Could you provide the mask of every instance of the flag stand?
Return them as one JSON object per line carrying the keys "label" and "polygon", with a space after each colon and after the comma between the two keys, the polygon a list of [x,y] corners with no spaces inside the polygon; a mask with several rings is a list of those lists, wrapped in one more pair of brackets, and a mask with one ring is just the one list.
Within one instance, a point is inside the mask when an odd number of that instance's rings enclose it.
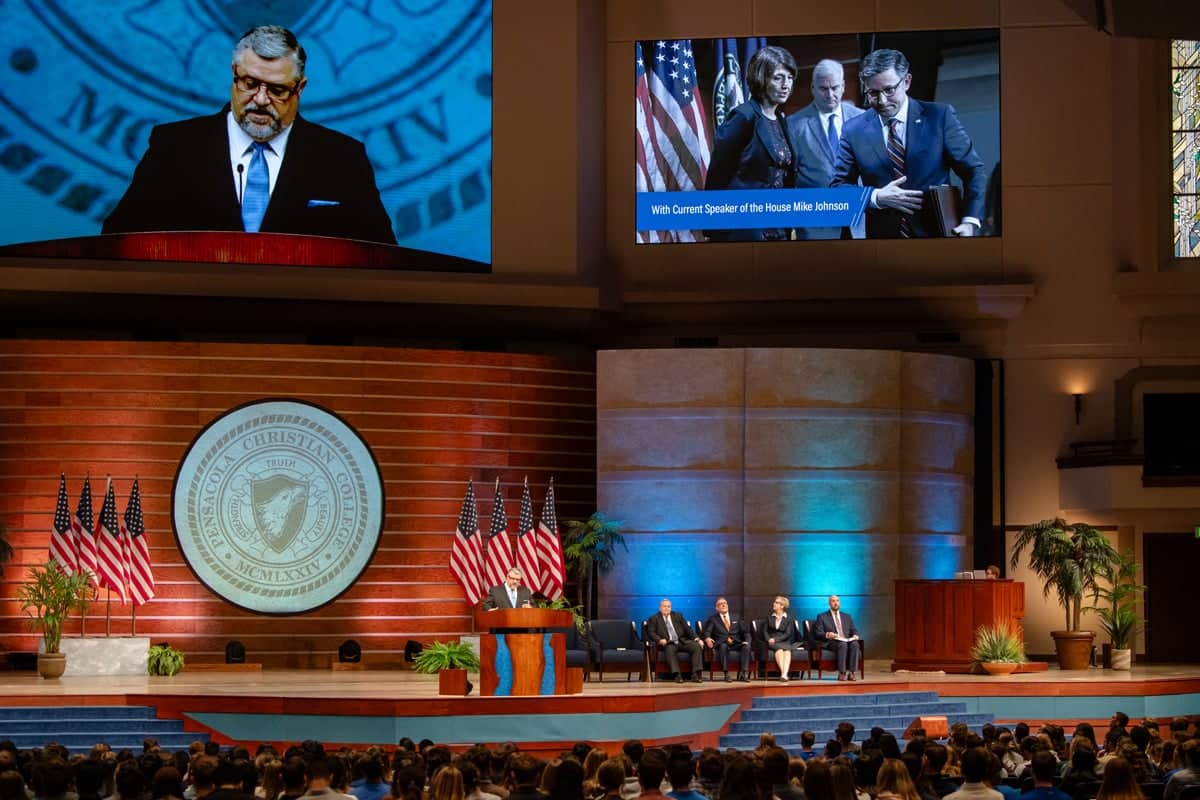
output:
{"label": "flag stand", "polygon": [[131,637],[136,637],[136,605],[131,608]]}

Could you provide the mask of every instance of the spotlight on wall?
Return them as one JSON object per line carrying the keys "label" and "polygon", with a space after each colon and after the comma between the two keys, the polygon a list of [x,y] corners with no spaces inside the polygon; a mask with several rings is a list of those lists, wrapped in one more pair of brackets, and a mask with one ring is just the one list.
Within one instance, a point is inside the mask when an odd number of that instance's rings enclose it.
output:
{"label": "spotlight on wall", "polygon": [[225,663],[230,664],[244,664],[246,659],[245,647],[239,640],[230,640],[225,647]]}
{"label": "spotlight on wall", "polygon": [[350,639],[345,641],[339,646],[338,653],[338,659],[340,663],[360,663],[362,655],[361,648],[359,644],[356,640]]}
{"label": "spotlight on wall", "polygon": [[1073,393],[1074,406],[1075,424],[1079,426],[1081,414],[1083,393]]}

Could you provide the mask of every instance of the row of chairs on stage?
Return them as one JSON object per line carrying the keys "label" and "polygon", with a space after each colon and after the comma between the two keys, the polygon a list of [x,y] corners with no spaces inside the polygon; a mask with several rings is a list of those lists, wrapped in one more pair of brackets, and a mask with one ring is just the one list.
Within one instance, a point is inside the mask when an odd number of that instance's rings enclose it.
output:
{"label": "row of chairs on stage", "polygon": [[[567,666],[584,668],[586,678],[594,670],[602,682],[605,672],[625,672],[629,681],[634,673],[653,681],[659,671],[667,671],[665,658],[656,642],[644,636],[648,620],[639,624],[631,620],[617,619],[597,619],[587,623],[589,641],[585,642],[574,629],[567,631],[566,652]],[[812,623],[808,620],[792,619],[794,647],[790,674],[803,679],[815,671],[819,680],[825,671],[837,672],[833,652],[819,646],[812,634]],[[761,632],[765,630],[765,620],[753,620],[752,625],[750,673],[764,679],[780,671]],[[720,667],[720,660],[714,648],[707,648],[701,640],[703,662],[698,669],[708,669],[710,681]],[[690,664],[690,656],[682,650],[678,653],[681,671],[694,671],[698,668]],[[865,644],[859,640],[859,676],[865,678]],[[739,655],[733,650],[729,655],[730,672],[736,672],[740,667]],[[703,630],[703,621],[693,623],[693,631],[700,635]]]}

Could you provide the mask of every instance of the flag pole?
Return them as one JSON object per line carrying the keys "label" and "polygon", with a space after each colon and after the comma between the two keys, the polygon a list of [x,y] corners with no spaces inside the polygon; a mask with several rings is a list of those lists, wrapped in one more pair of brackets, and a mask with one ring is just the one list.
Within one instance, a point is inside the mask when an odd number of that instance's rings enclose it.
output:
{"label": "flag pole", "polygon": [[136,637],[136,605],[133,605],[131,609],[131,637]]}
{"label": "flag pole", "polygon": [[106,617],[105,636],[110,638],[111,632],[111,589],[106,588]]}

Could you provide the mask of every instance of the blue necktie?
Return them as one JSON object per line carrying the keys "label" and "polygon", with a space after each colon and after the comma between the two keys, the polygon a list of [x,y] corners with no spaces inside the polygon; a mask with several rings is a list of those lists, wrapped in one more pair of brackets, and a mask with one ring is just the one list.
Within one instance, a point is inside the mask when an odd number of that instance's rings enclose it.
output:
{"label": "blue necktie", "polygon": [[831,114],[828,123],[828,140],[835,162],[839,151],[839,138],[835,124],[836,114]]}
{"label": "blue necktie", "polygon": [[254,151],[250,161],[242,201],[242,215],[245,232],[259,232],[269,200],[269,174],[264,153],[271,146],[262,142],[255,142],[251,145]]}

